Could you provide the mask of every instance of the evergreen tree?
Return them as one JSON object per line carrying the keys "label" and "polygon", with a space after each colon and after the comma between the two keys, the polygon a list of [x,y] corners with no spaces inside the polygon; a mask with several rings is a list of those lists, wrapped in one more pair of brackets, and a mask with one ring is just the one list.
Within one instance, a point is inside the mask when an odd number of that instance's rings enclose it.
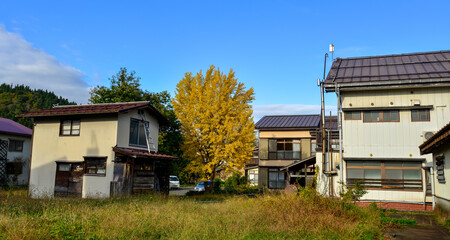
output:
{"label": "evergreen tree", "polygon": [[61,105],[76,105],[76,102],[71,102],[67,99],[57,96],[52,92],[45,91],[40,89],[36,90],[24,85],[16,85],[0,84],[0,117],[7,118],[17,122],[30,128],[32,128],[33,123],[31,118],[19,118],[15,116],[26,112],[39,110],[40,109],[46,109],[51,108],[54,104]]}

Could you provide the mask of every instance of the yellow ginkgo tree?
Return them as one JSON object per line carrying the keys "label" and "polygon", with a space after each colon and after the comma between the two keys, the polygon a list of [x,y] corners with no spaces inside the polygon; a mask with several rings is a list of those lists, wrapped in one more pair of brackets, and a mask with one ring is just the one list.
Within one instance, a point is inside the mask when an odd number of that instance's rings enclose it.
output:
{"label": "yellow ginkgo tree", "polygon": [[[185,155],[192,160],[185,170],[194,173],[200,173],[203,177],[213,181],[219,169],[227,172],[236,170],[243,167],[245,162],[250,159],[255,137],[251,103],[254,99],[253,87],[247,90],[243,83],[238,82],[232,69],[226,75],[217,68],[211,66],[204,76],[201,71],[195,75],[191,73],[186,73],[184,78],[177,84],[173,106],[176,116],[180,120],[183,138],[183,143],[182,147]],[[211,191],[212,185],[206,191]]]}

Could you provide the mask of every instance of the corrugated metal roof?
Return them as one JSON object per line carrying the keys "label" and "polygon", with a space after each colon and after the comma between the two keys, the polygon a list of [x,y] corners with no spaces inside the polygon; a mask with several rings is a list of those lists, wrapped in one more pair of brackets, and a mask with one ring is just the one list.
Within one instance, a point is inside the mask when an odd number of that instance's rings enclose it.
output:
{"label": "corrugated metal roof", "polygon": [[255,126],[256,129],[271,128],[314,128],[319,127],[320,119],[320,115],[279,115],[275,116],[265,116],[256,123]]}
{"label": "corrugated metal roof", "polygon": [[325,119],[325,123],[326,129],[338,130],[338,127],[337,116],[326,116]]}
{"label": "corrugated metal roof", "polygon": [[338,58],[334,61],[326,79],[325,84],[331,84],[338,83],[342,84],[351,83],[361,83],[372,82],[412,80],[444,78],[450,78],[450,50],[445,51],[427,52],[394,55],[374,56],[351,58]]}
{"label": "corrugated metal roof", "polygon": [[20,124],[12,120],[0,117],[0,133],[10,134],[13,135],[30,136],[32,135],[32,131],[31,129]]}

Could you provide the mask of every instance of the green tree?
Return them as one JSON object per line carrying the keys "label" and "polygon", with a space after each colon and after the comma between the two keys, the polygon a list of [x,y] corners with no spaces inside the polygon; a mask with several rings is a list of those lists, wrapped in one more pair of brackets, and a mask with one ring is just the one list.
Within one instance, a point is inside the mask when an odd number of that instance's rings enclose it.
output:
{"label": "green tree", "polygon": [[[148,101],[169,120],[171,124],[168,126],[160,126],[158,149],[160,152],[180,157],[179,161],[174,161],[171,166],[171,173],[174,174],[183,176],[181,173],[184,168],[187,164],[187,160],[182,158],[182,152],[180,146],[182,140],[180,128],[180,124],[174,113],[170,93],[166,91],[158,92],[150,92],[146,90],[142,90],[140,82],[141,78],[136,75],[135,71],[128,72],[127,68],[123,67],[114,75],[110,78],[110,87],[101,86],[97,86],[90,91],[91,96],[89,100],[90,103],[108,103],[123,102],[144,101]],[[186,182],[186,179],[181,178]]]}
{"label": "green tree", "polygon": [[[222,169],[229,173],[243,167],[244,163],[251,158],[251,152],[255,138],[251,104],[254,99],[253,88],[246,90],[243,83],[238,83],[232,70],[226,75],[212,65],[204,76],[201,71],[195,75],[191,73],[186,73],[184,78],[178,83],[173,104],[176,116],[181,122],[183,141],[182,147],[184,154],[192,160],[185,170],[194,173],[201,173],[203,177],[213,181],[215,177],[217,169]],[[212,184],[207,191],[211,191]]]}
{"label": "green tree", "polygon": [[90,96],[89,102],[94,103],[110,103],[121,102],[144,101],[144,93],[140,88],[140,77],[135,76],[135,71],[128,72],[126,67],[122,67],[117,74],[109,78],[111,84],[110,88],[103,86],[96,85],[90,92],[91,98]]}

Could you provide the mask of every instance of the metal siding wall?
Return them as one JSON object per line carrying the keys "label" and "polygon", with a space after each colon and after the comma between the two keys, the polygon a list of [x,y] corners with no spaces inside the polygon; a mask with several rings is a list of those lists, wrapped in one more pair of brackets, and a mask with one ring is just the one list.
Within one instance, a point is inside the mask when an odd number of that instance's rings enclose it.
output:
{"label": "metal siding wall", "polygon": [[[363,120],[343,120],[343,134],[345,154],[346,157],[371,157],[370,154],[374,157],[421,158],[418,147],[423,141],[422,135],[424,131],[436,131],[444,125],[441,124],[450,122],[450,87],[445,88],[438,88],[403,90],[393,90],[357,92],[351,92],[343,93],[343,107],[347,108],[352,107],[368,107],[411,106],[411,101],[416,99],[420,100],[421,105],[432,105],[434,106],[430,113],[430,122],[411,122],[411,110],[400,110],[400,122],[396,122],[364,123]],[[438,115],[436,109],[438,109]]]}

